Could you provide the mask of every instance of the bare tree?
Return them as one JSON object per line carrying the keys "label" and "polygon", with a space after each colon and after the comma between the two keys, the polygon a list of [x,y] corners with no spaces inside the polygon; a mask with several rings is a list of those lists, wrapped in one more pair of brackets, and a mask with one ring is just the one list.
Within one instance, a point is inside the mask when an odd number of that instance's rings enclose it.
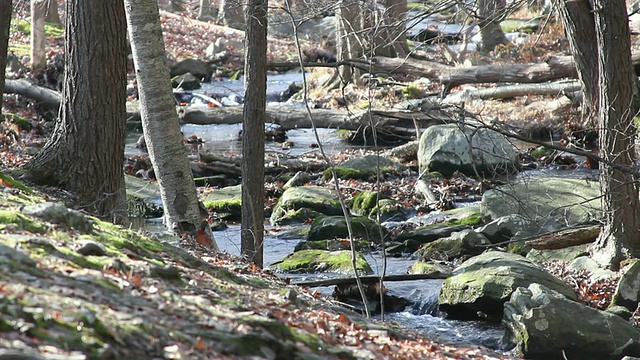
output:
{"label": "bare tree", "polygon": [[[0,0],[0,94],[2,94],[4,89],[5,77],[5,71],[7,60],[8,44],[10,29],[10,25],[12,10],[12,0]],[[0,122],[2,119],[2,115],[0,111]]]}
{"label": "bare tree", "polygon": [[46,42],[45,27],[45,18],[47,10],[47,0],[31,0],[31,25],[30,30],[31,40],[31,44],[30,48],[31,52],[31,69],[43,69],[46,65],[45,46]]}
{"label": "bare tree", "polygon": [[[595,107],[598,118],[601,163],[600,182],[602,194],[601,204],[603,213],[602,228],[598,240],[590,249],[592,256],[599,264],[617,269],[622,259],[640,256],[640,212],[638,180],[632,173],[620,169],[624,167],[633,168],[636,162],[635,141],[637,130],[633,120],[636,110],[634,103],[635,77],[631,63],[630,35],[625,0],[579,0],[570,4],[563,4],[561,8],[563,20],[570,39],[585,92],[585,107]],[[575,34],[584,31],[588,31],[593,24],[596,42],[596,54],[590,53],[593,49],[592,40],[588,41],[585,34]],[[593,63],[587,56],[591,56],[597,59],[597,69],[592,69]],[[596,82],[589,76],[595,76]]]}
{"label": "bare tree", "polygon": [[266,113],[266,62],[267,40],[267,0],[248,0],[246,18],[247,29],[245,37],[245,96],[243,122],[242,195],[241,250],[243,255],[260,267],[263,267],[264,209],[264,132]]}
{"label": "bare tree", "polygon": [[210,0],[200,0],[199,6],[199,10],[198,14],[197,19],[203,21],[208,21],[213,19],[211,12],[211,9]]}
{"label": "bare tree", "polygon": [[65,27],[65,66],[60,115],[52,135],[43,148],[27,165],[23,177],[35,183],[62,186],[75,196],[77,204],[88,211],[120,222],[126,215],[125,192],[122,164],[126,129],[125,89],[126,85],[126,28],[124,20],[124,5],[118,1],[88,0],[68,0],[66,4],[67,21]]}
{"label": "bare tree", "polygon": [[245,29],[244,6],[244,0],[220,0],[219,15],[219,22],[226,26],[234,28],[243,30]]}
{"label": "bare tree", "polygon": [[505,17],[508,12],[507,7],[506,0],[476,0],[471,2],[462,1],[462,6],[470,16],[476,20],[480,29],[480,35],[481,39],[479,48],[484,51],[492,51],[497,45],[507,43],[508,41],[500,25],[500,23]]}
{"label": "bare tree", "polygon": [[204,236],[213,248],[217,247],[206,218],[208,214],[198,199],[196,189],[179,125],[169,75],[157,2],[153,0],[125,0],[126,16],[139,93],[142,122],[145,140],[149,154],[160,189],[163,206],[165,226],[170,230],[179,233],[186,232],[200,237]]}
{"label": "bare tree", "polygon": [[57,0],[46,0],[47,3],[46,8],[45,22],[47,23],[58,24],[62,24],[58,10],[58,4]]}

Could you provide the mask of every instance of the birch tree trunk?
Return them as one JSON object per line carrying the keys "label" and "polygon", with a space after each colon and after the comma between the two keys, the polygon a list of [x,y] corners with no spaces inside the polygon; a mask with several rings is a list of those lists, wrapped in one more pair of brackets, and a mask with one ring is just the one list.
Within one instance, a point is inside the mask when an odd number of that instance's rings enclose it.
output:
{"label": "birch tree trunk", "polygon": [[62,24],[62,22],[59,15],[58,9],[58,5],[57,0],[46,0],[46,9],[45,22],[48,23],[58,24]]}
{"label": "birch tree trunk", "polygon": [[267,0],[249,0],[245,17],[247,28],[245,39],[245,93],[243,121],[243,131],[242,192],[241,250],[243,255],[260,267],[263,267],[264,209],[264,127],[266,115],[266,62],[267,40]]}
{"label": "birch tree trunk", "polygon": [[47,0],[31,0],[31,24],[30,28],[31,36],[30,52],[31,62],[31,67],[33,70],[38,69],[42,69],[46,66],[45,47],[46,36],[45,33],[45,19],[47,8]]}
{"label": "birch tree trunk", "polygon": [[199,230],[204,232],[213,247],[217,248],[208,224],[205,219],[206,211],[199,203],[192,174],[178,121],[166,59],[166,55],[159,17],[159,9],[155,0],[124,0],[126,16],[139,93],[143,129],[149,155],[159,184],[163,206],[165,225],[171,232],[197,234]]}

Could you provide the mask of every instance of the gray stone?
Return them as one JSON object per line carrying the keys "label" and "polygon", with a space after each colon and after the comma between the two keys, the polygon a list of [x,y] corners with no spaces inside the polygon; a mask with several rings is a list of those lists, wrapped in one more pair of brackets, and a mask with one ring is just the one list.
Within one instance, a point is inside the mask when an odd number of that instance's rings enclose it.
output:
{"label": "gray stone", "polygon": [[199,79],[189,72],[185,74],[179,75],[171,79],[173,89],[174,88],[179,88],[185,90],[193,90],[200,89],[202,86]]}
{"label": "gray stone", "polygon": [[543,250],[532,249],[527,253],[526,257],[531,260],[538,261],[557,261],[570,262],[576,259],[576,258],[588,255],[588,244],[582,244],[561,249],[557,249]]}
{"label": "gray stone", "polygon": [[482,246],[490,243],[484,235],[478,233],[471,229],[466,229],[458,232],[454,232],[448,237],[439,239],[425,245],[414,254],[420,259],[426,261],[432,260],[441,261],[451,261],[461,259],[465,259],[471,256],[479,255],[487,248]]}
{"label": "gray stone", "polygon": [[619,281],[610,306],[623,306],[631,312],[635,312],[640,301],[640,261],[634,261],[631,265],[626,268]]}
{"label": "gray stone", "polygon": [[104,256],[108,254],[104,245],[93,241],[87,240],[83,240],[78,243],[79,246],[76,250],[76,252],[84,256]]}
{"label": "gray stone", "polygon": [[484,235],[492,243],[498,243],[509,240],[519,232],[519,236],[525,236],[524,233],[530,232],[531,222],[524,217],[518,214],[511,214],[498,218],[475,230]]}
{"label": "gray stone", "polygon": [[378,167],[384,167],[390,164],[388,159],[382,156],[370,155],[365,155],[365,156],[353,158],[339,164],[338,167],[347,168],[363,171],[374,171]]}
{"label": "gray stone", "polygon": [[[307,240],[310,241],[338,239],[344,239],[349,237],[346,220],[344,216],[322,216],[315,219],[311,224]],[[350,216],[350,222],[353,238],[364,239],[371,242],[380,243],[381,237],[385,237],[387,233],[386,229],[382,227],[374,220],[364,216]]]}
{"label": "gray stone", "polygon": [[579,179],[542,177],[538,178],[523,179],[514,183],[502,186],[497,189],[489,190],[483,194],[481,206],[483,215],[487,216],[494,220],[507,215],[518,214],[529,220],[537,225],[538,233],[542,233],[554,231],[573,225],[587,223],[600,217],[600,191],[598,183]]}
{"label": "gray stone", "polygon": [[230,186],[219,189],[216,189],[203,195],[202,200],[203,204],[207,209],[216,213],[221,218],[233,220],[240,220],[241,215],[242,195],[242,188],[240,184],[235,186]]}
{"label": "gray stone", "polygon": [[592,308],[566,298],[566,296],[534,282],[526,288],[522,287],[515,290],[510,299],[504,306],[504,316],[502,321],[505,326],[504,343],[514,345],[525,358],[540,359],[618,359],[625,355],[640,356],[637,340],[640,336],[640,331],[619,316]]}
{"label": "gray stone", "polygon": [[572,300],[576,300],[577,296],[571,287],[561,280],[548,273],[531,261],[519,255],[494,251],[490,251],[470,259],[454,270],[454,275],[444,281],[439,294],[439,300],[440,308],[450,316],[456,318],[474,318],[480,312],[489,317],[498,318],[502,316],[504,304],[518,287],[526,287],[533,283],[539,283],[557,291]]}
{"label": "gray stone", "polygon": [[579,257],[569,263],[568,268],[579,271],[584,270],[591,274],[589,280],[592,283],[601,280],[605,280],[613,277],[617,274],[612,271],[607,269],[603,269],[599,264],[589,257],[583,256],[584,257]]}
{"label": "gray stone", "polygon": [[210,82],[213,71],[213,69],[210,65],[203,61],[195,59],[185,59],[171,66],[170,71],[170,77],[173,78],[176,76],[188,73],[192,74],[198,79],[205,82]]}
{"label": "gray stone", "polygon": [[476,171],[490,175],[498,173],[512,172],[516,169],[517,161],[517,155],[514,147],[505,136],[494,131],[484,128],[475,129],[471,127],[452,124],[430,126],[420,137],[418,153],[418,160],[420,173],[439,172],[446,177],[458,171],[470,176],[476,176]]}
{"label": "gray stone", "polygon": [[311,181],[311,179],[309,173],[303,171],[299,171],[290,179],[289,179],[281,189],[286,190],[292,187],[304,186],[306,184]]}
{"label": "gray stone", "polygon": [[282,218],[289,212],[293,212],[303,208],[307,208],[316,211],[325,215],[343,215],[341,206],[334,191],[317,186],[302,186],[287,189],[281,196],[274,206],[270,219],[271,225],[277,225]]}
{"label": "gray stone", "polygon": [[61,204],[57,203],[46,202],[26,206],[22,208],[22,213],[26,215],[37,217],[52,223],[70,227],[76,230],[86,233],[91,233],[93,230],[94,221],[85,216],[84,214],[76,210],[70,209]]}

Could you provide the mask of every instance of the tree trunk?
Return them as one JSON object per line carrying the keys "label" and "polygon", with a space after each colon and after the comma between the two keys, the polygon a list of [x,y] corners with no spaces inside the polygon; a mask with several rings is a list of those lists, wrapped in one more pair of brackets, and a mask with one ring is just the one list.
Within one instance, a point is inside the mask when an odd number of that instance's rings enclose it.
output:
{"label": "tree trunk", "polygon": [[210,0],[200,0],[199,8],[199,12],[197,18],[197,19],[201,21],[208,21],[213,19],[212,17],[210,5]]}
{"label": "tree trunk", "polygon": [[597,124],[598,92],[598,57],[593,55],[598,53],[597,43],[594,40],[596,36],[595,24],[589,0],[571,0],[567,1],[558,1],[558,8],[565,30],[566,35],[569,40],[573,56],[582,86],[583,100],[582,111],[583,119],[583,123],[595,126]]}
{"label": "tree trunk", "polygon": [[406,22],[407,0],[386,0],[386,10],[388,14],[387,18],[389,21],[390,31],[389,31],[391,39],[396,56],[401,57],[406,57],[410,51],[407,41],[406,34]]}
{"label": "tree trunk", "polygon": [[[630,33],[627,18],[625,0],[593,0],[595,25],[597,35],[600,97],[598,110],[600,134],[600,154],[605,160],[617,165],[633,167],[636,163],[635,142],[637,131],[633,118],[636,112],[633,101],[635,75],[631,65],[630,42]],[[602,196],[603,227],[597,241],[591,249],[591,254],[595,261],[602,265],[615,269],[619,268],[621,260],[640,256],[640,215],[638,181],[636,177],[604,162],[600,166],[600,180]]]}
{"label": "tree trunk", "polygon": [[497,45],[504,44],[508,42],[501,28],[500,23],[505,16],[506,4],[506,0],[477,0],[476,3],[478,25],[480,29],[480,38],[481,36],[480,50],[487,52],[493,51]]}
{"label": "tree trunk", "polygon": [[[361,39],[358,37],[361,32],[362,10],[357,1],[351,0],[340,0],[337,5],[335,18],[336,20],[336,31],[337,61],[339,62],[348,59],[361,59],[363,50]],[[358,68],[349,66],[341,66],[337,71],[329,87],[340,87],[352,82],[361,84],[360,77],[362,73]]]}
{"label": "tree trunk", "polygon": [[139,92],[142,123],[148,151],[160,189],[163,206],[165,226],[171,231],[178,233],[187,233],[197,236],[198,240],[204,235],[207,245],[217,248],[208,224],[204,219],[207,215],[198,200],[192,172],[188,160],[175,109],[160,21],[158,7],[155,0],[125,0],[126,15]]}
{"label": "tree trunk", "polygon": [[263,267],[264,209],[264,128],[266,113],[266,63],[267,41],[267,0],[249,0],[247,7],[246,18],[247,29],[245,37],[245,43],[251,46],[245,46],[245,94],[243,124],[242,198],[241,249],[242,254],[259,267]]}
{"label": "tree trunk", "polygon": [[[0,90],[3,90],[0,94],[4,93],[5,75],[5,71],[3,70],[6,68],[7,60],[8,44],[10,29],[10,24],[12,12],[12,0],[0,0],[0,69],[4,69],[0,72]],[[0,121],[2,121],[2,113],[0,110]]]}
{"label": "tree trunk", "polygon": [[220,0],[219,17],[219,22],[229,27],[242,30],[245,30],[245,24],[244,11],[243,7],[244,1],[240,0]]}
{"label": "tree trunk", "polygon": [[45,29],[45,17],[47,9],[47,0],[31,0],[31,25],[30,29],[31,35],[31,44],[30,48],[31,64],[31,70],[42,69],[46,66],[45,47],[46,40]]}
{"label": "tree trunk", "polygon": [[59,15],[58,9],[58,5],[57,0],[46,0],[46,11],[45,22],[47,23],[58,24],[62,24],[62,22]]}
{"label": "tree trunk", "polygon": [[99,0],[69,0],[66,4],[67,19],[65,29],[65,68],[62,94],[61,117],[56,123],[53,134],[43,148],[26,167],[25,178],[36,183],[60,185],[69,190],[76,197],[77,205],[90,212],[119,221],[126,216],[125,190],[122,163],[122,155],[124,151],[126,111],[125,103],[126,69],[124,8],[122,3]]}

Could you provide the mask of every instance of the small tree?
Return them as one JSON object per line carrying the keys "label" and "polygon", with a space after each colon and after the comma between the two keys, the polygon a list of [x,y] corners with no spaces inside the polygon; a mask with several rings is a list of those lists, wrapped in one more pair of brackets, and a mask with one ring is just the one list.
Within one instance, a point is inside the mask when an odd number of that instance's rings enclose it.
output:
{"label": "small tree", "polygon": [[[10,29],[10,25],[12,10],[12,0],[0,0],[0,70],[0,94],[2,94],[4,90],[5,78],[5,69],[7,60],[8,44]],[[0,108],[0,122],[2,119],[2,113]]]}
{"label": "small tree", "polygon": [[31,52],[31,69],[42,69],[46,66],[45,45],[46,41],[45,28],[45,18],[47,10],[47,0],[31,0],[31,25],[30,30],[31,40],[31,44],[30,48]]}
{"label": "small tree", "polygon": [[260,267],[263,267],[264,209],[264,132],[266,113],[266,61],[267,39],[267,0],[249,0],[247,5],[246,18],[247,30],[245,36],[245,95],[243,121],[242,194],[241,250],[243,255]]}

